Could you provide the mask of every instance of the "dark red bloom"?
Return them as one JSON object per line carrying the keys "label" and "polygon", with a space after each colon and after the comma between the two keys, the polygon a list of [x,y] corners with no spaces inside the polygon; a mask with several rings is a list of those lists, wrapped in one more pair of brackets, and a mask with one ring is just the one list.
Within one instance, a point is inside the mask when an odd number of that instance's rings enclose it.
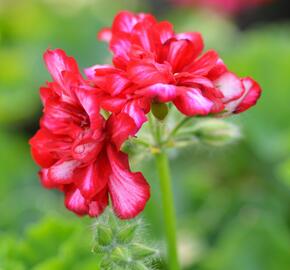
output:
{"label": "dark red bloom", "polygon": [[64,52],[60,50],[48,51],[43,56],[54,81],[41,89],[41,96],[44,106],[44,115],[40,123],[40,129],[30,141],[33,156],[36,162],[41,166],[40,177],[44,186],[48,188],[57,188],[65,193],[65,206],[79,215],[99,216],[108,204],[108,195],[110,195],[115,212],[121,218],[132,218],[142,211],[150,195],[150,190],[149,186],[141,173],[134,173],[130,171],[127,155],[120,151],[120,147],[127,138],[135,134],[136,128],[134,121],[126,114],[111,115],[107,121],[99,114],[98,92],[87,84],[80,74],[75,60],[66,56]]}

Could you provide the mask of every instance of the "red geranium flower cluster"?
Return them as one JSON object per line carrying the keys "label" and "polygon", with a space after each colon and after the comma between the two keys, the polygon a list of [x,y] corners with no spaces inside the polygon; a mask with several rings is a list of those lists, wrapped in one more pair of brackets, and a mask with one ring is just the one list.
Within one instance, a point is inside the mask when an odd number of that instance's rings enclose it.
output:
{"label": "red geranium flower cluster", "polygon": [[[151,104],[172,102],[181,113],[188,116],[215,114],[224,116],[244,111],[255,104],[261,93],[259,85],[250,78],[239,78],[229,71],[215,51],[209,51],[203,54],[203,41],[201,35],[196,32],[176,34],[170,22],[159,22],[150,14],[134,14],[125,11],[117,15],[111,28],[103,29],[99,34],[100,39],[107,41],[113,54],[113,65],[98,65],[85,69],[86,79],[82,77],[76,62],[73,58],[69,57],[61,50],[48,50],[44,55],[44,59],[54,81],[39,89],[44,108],[39,130],[30,141],[33,156],[36,162],[41,166],[40,177],[43,185],[48,188],[56,188],[65,193],[65,204],[68,209],[80,215],[99,216],[108,204],[108,196],[110,196],[114,210],[120,218],[132,218],[142,211],[150,195],[150,187],[140,172],[135,173],[130,171],[127,155],[121,151],[121,146],[130,136],[134,136],[147,119],[146,115],[150,110]],[[106,120],[100,113],[100,108],[111,113]]]}

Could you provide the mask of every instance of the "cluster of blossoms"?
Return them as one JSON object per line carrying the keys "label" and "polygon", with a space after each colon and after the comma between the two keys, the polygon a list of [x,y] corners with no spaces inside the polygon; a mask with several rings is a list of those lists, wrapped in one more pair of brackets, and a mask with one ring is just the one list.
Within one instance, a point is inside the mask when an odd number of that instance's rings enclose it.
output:
{"label": "cluster of blossoms", "polygon": [[215,9],[216,10],[224,12],[228,14],[235,14],[248,9],[258,7],[256,6],[264,5],[269,3],[274,0],[172,0],[174,4],[183,5],[190,5],[206,7]]}
{"label": "cluster of blossoms", "polygon": [[[40,172],[41,183],[46,187],[60,189],[65,195],[65,204],[68,209],[79,215],[99,216],[108,204],[110,197],[114,211],[120,218],[127,219],[132,218],[142,211],[150,195],[150,187],[141,173],[130,171],[128,157],[121,149],[122,144],[130,137],[135,136],[142,125],[147,119],[146,115],[150,112],[152,104],[158,104],[172,102],[183,115],[190,117],[198,115],[209,115],[226,116],[242,112],[254,105],[262,92],[259,86],[252,78],[239,78],[229,70],[214,50],[203,53],[203,41],[201,35],[195,32],[176,34],[168,21],[159,22],[150,14],[134,14],[124,11],[116,16],[111,28],[103,29],[99,34],[100,39],[108,42],[113,55],[113,65],[98,65],[85,69],[86,79],[82,76],[75,60],[59,49],[46,51],[44,55],[44,60],[53,80],[39,90],[44,108],[39,130],[30,141],[33,157],[42,168]],[[107,118],[101,114],[101,110],[106,112]]]}

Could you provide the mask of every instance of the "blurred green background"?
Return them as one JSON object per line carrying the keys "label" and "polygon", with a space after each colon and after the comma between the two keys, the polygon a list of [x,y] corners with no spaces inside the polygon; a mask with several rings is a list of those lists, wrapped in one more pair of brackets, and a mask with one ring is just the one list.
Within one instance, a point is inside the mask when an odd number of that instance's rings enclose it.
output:
{"label": "blurred green background", "polygon": [[[110,24],[116,12],[122,9],[151,12],[161,19],[171,20],[177,31],[199,31],[203,33],[207,48],[216,48],[231,70],[242,76],[252,75],[263,87],[263,95],[257,106],[245,113],[230,119],[241,127],[244,135],[242,140],[233,145],[221,148],[195,147],[172,155],[172,167],[176,207],[178,219],[178,230],[181,261],[184,269],[209,270],[284,270],[290,269],[290,111],[290,22],[274,20],[253,23],[241,31],[236,18],[214,13],[205,9],[191,8],[163,1],[64,0],[0,0],[0,270],[77,270],[96,269],[97,259],[90,251],[92,246],[91,229],[92,220],[85,218],[80,219],[64,209],[62,195],[55,191],[42,189],[37,177],[37,169],[30,156],[28,140],[38,128],[38,120],[41,114],[41,107],[37,88],[50,78],[43,64],[42,55],[47,48],[61,48],[76,58],[81,67],[108,62],[111,57],[105,45],[96,40],[96,33],[102,27]],[[143,215],[153,242],[161,246],[163,231],[158,180],[154,171],[152,161],[146,160],[136,166],[144,172],[152,187],[152,197]],[[253,9],[250,14],[255,18]]]}

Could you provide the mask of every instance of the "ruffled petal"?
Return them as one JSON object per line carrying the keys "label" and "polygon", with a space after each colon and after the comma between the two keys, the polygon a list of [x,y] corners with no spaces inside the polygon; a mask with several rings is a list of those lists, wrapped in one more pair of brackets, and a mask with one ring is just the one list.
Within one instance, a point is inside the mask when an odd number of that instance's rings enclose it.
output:
{"label": "ruffled petal", "polygon": [[100,129],[104,125],[104,121],[101,115],[100,114],[100,107],[97,94],[94,90],[95,89],[87,88],[89,89],[81,88],[77,88],[76,87],[75,92],[79,100],[79,101],[89,117],[90,121],[90,128],[95,129]]}
{"label": "ruffled petal", "polygon": [[99,192],[89,203],[88,206],[89,208],[88,212],[89,216],[94,217],[96,217],[103,213],[103,212],[108,205],[108,190],[109,189],[105,188]]}
{"label": "ruffled petal", "polygon": [[211,50],[206,53],[197,60],[186,67],[185,66],[184,71],[194,73],[194,75],[207,75],[213,68],[216,64],[219,58],[218,54],[215,51]]}
{"label": "ruffled petal", "polygon": [[141,173],[140,172],[134,173],[129,171],[128,156],[120,152],[117,152],[114,148],[109,146],[107,152],[108,152],[108,156],[112,170],[109,181],[109,191],[112,201],[113,208],[115,212],[120,218],[124,219],[128,219],[133,218],[141,212],[144,208],[150,196],[150,187]]}
{"label": "ruffled petal", "polygon": [[232,102],[227,103],[225,108],[226,112],[224,115],[225,116],[230,114],[233,113],[237,114],[242,112],[248,109],[256,104],[258,100],[261,95],[262,91],[258,83],[252,79],[248,77],[241,80],[245,89],[244,93],[239,99],[231,101]]}
{"label": "ruffled petal", "polygon": [[111,115],[107,123],[107,130],[109,134],[111,142],[114,143],[117,149],[120,149],[121,145],[123,144],[125,140],[127,140],[129,136],[134,136],[136,131],[136,126],[134,121],[129,115],[124,113],[121,113],[117,115]]}
{"label": "ruffled petal", "polygon": [[161,64],[144,62],[138,61],[140,62],[131,62],[128,66],[127,70],[129,78],[140,87],[149,85],[157,83],[167,83],[171,81],[172,79],[171,71],[169,66],[165,64]]}
{"label": "ruffled petal", "polygon": [[261,95],[262,91],[261,87],[260,86],[257,82],[252,79],[248,77],[249,78],[242,79],[242,82],[244,86],[246,91],[245,90],[246,93],[241,102],[236,108],[234,112],[235,114],[245,111],[256,104]]}
{"label": "ruffled petal", "polygon": [[217,80],[213,82],[223,95],[222,101],[225,103],[240,98],[243,94],[245,90],[243,85],[240,79],[234,74],[230,72],[226,72],[228,73],[225,73],[217,79]]}
{"label": "ruffled petal", "polygon": [[72,57],[68,57],[63,50],[57,49],[55,50],[47,50],[44,55],[44,60],[49,71],[54,81],[61,87],[61,91],[60,96],[62,100],[69,103],[74,104],[76,103],[74,92],[71,90],[71,86],[75,86],[82,82],[82,78],[79,71],[78,66],[76,62]]}
{"label": "ruffled petal", "polygon": [[136,132],[142,127],[143,123],[147,121],[146,113],[150,110],[150,102],[143,98],[144,99],[135,99],[131,101],[127,102],[127,103],[122,110],[122,112],[127,114],[134,120],[136,127]]}
{"label": "ruffled petal", "polygon": [[74,176],[75,183],[77,183],[78,188],[83,196],[88,200],[90,200],[106,186],[108,181],[108,177],[110,172],[110,169],[107,158],[103,155],[101,155],[97,160],[86,167],[80,168],[75,171]]}
{"label": "ruffled petal", "polygon": [[75,169],[80,165],[80,161],[74,160],[60,160],[55,164],[48,169],[47,175],[51,181],[57,185],[62,184],[68,184],[73,182],[74,172]]}
{"label": "ruffled petal", "polygon": [[65,190],[65,205],[67,208],[68,209],[72,211],[78,215],[82,216],[88,213],[89,208],[84,197],[82,195],[79,189],[78,189],[73,185],[71,186],[67,186]]}
{"label": "ruffled petal", "polygon": [[177,87],[174,85],[159,83],[157,83],[152,85],[136,91],[136,94],[142,96],[144,96],[151,99],[155,99],[156,101],[163,102],[167,102],[171,101],[175,99],[177,94]]}
{"label": "ruffled petal", "polygon": [[179,111],[188,116],[201,115],[205,115],[209,114],[212,108],[213,104],[213,102],[203,96],[200,90],[193,88],[179,87],[178,90],[178,95],[176,99],[174,101],[175,106],[177,107]]}
{"label": "ruffled petal", "polygon": [[178,40],[172,39],[167,41],[165,45],[163,47],[161,53],[159,57],[161,62],[168,62],[171,64],[173,72],[178,72],[182,71],[184,67],[193,61],[198,54],[195,50],[195,48],[194,44],[190,41],[185,39],[181,40]]}
{"label": "ruffled petal", "polygon": [[174,35],[173,25],[167,21],[164,21],[159,23],[155,25],[154,26],[154,30],[157,32],[161,42],[163,44],[168,40],[175,36]]}
{"label": "ruffled petal", "polygon": [[186,32],[184,33],[180,33],[175,35],[175,38],[178,40],[185,39],[190,41],[194,44],[196,55],[197,56],[203,51],[204,45],[203,39],[201,34],[197,32]]}

